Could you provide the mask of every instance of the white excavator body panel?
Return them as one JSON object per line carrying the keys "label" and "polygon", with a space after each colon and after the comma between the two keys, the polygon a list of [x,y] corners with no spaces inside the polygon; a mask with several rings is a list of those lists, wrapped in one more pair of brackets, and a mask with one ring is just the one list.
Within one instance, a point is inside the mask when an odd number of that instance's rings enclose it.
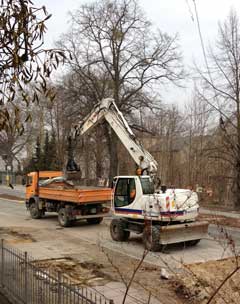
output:
{"label": "white excavator body panel", "polygon": [[120,176],[115,178],[115,185],[112,206],[112,210],[115,215],[125,217],[136,219],[150,219],[154,221],[180,222],[189,221],[194,221],[198,214],[199,205],[198,204],[198,197],[196,193],[186,189],[167,189],[165,193],[160,192],[155,194],[150,176]]}

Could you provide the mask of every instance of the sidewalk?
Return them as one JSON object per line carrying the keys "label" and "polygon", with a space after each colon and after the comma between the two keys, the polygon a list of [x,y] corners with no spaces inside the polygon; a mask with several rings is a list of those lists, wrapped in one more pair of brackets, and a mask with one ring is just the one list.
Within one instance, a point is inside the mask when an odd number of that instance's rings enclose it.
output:
{"label": "sidewalk", "polygon": [[[96,290],[102,294],[104,294],[108,299],[112,299],[114,302],[114,304],[121,304],[123,300],[126,291],[126,287],[123,283],[119,282],[111,282],[103,286],[98,286],[94,288]],[[143,288],[142,290],[133,288],[134,287],[130,287],[125,303],[128,304],[143,304],[148,303],[148,298],[149,296],[145,290]],[[155,298],[151,296],[150,304],[161,304],[161,302]]]}
{"label": "sidewalk", "polygon": [[24,199],[25,197],[25,188],[26,190],[25,186],[21,185],[13,185],[14,188],[12,190],[9,186],[5,185],[0,185],[0,194],[2,194],[18,197],[21,199]]}

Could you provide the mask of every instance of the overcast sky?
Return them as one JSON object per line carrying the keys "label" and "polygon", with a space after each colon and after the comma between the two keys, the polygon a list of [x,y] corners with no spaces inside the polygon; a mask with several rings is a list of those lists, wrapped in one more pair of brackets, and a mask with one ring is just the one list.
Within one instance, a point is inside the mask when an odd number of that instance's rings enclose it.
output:
{"label": "overcast sky", "polygon": [[[191,64],[193,59],[202,63],[202,56],[201,47],[197,30],[196,20],[192,21],[191,14],[194,15],[194,9],[193,0],[139,0],[142,7],[146,13],[149,20],[163,31],[172,34],[179,33],[179,40],[184,57],[185,64]],[[204,41],[207,46],[210,42],[213,46],[217,31],[218,22],[224,20],[228,14],[231,8],[235,8],[240,15],[240,0],[195,0],[197,5],[198,12]],[[47,47],[53,46],[54,41],[58,39],[59,35],[67,30],[69,17],[67,12],[75,10],[83,4],[93,2],[89,0],[37,0],[33,2],[38,6],[46,5],[48,12],[52,14],[51,19],[47,22],[48,30],[45,39]],[[178,94],[181,94],[182,103],[188,99],[190,94],[190,89],[172,92],[173,88],[170,88],[170,92],[165,92],[164,99],[168,102],[174,102]]]}

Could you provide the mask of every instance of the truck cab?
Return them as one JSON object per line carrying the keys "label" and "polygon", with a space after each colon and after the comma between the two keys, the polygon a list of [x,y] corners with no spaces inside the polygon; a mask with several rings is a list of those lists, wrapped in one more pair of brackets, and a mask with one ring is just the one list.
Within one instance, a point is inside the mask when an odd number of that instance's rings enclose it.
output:
{"label": "truck cab", "polygon": [[51,178],[63,176],[63,172],[61,171],[40,171],[36,172],[31,172],[27,174],[26,191],[26,203],[32,197],[38,195],[39,187],[39,185],[41,182]]}

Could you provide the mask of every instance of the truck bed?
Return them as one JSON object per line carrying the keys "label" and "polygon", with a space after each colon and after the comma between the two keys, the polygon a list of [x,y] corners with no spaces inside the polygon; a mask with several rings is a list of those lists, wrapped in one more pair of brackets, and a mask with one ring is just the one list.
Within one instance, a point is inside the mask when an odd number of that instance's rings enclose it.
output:
{"label": "truck bed", "polygon": [[42,187],[39,187],[39,197],[43,199],[70,202],[78,204],[93,202],[111,201],[111,196],[112,190],[111,188],[91,187],[75,187],[71,189],[67,189],[63,186],[49,187],[40,186]]}

